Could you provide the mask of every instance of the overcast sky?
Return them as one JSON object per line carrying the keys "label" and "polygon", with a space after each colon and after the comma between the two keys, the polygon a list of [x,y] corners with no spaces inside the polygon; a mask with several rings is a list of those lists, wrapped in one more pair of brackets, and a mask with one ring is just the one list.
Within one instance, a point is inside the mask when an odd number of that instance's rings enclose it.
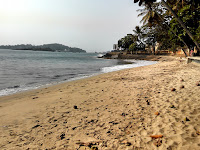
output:
{"label": "overcast sky", "polygon": [[138,12],[135,11],[139,9],[138,4],[134,4],[132,0],[0,0],[0,45],[11,44],[36,44],[34,45],[53,43],[59,43],[73,47],[78,47],[84,49],[88,52],[93,52],[98,51],[98,52],[111,50],[113,46],[119,39],[127,34],[132,32],[136,25],[139,25],[140,20],[137,16]]}

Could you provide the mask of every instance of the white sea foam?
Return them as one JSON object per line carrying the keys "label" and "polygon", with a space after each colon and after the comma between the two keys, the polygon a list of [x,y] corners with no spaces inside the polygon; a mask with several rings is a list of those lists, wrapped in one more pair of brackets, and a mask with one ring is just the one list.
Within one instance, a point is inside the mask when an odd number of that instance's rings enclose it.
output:
{"label": "white sea foam", "polygon": [[156,64],[157,63],[156,61],[152,61],[138,60],[125,60],[125,61],[134,63],[132,64],[118,65],[116,66],[106,67],[102,68],[102,69],[101,71],[105,73],[116,71],[117,71],[125,69],[133,68],[143,66]]}
{"label": "white sea foam", "polygon": [[41,86],[37,86],[33,87],[26,87],[12,88],[8,88],[0,90],[0,96],[8,95],[20,92],[30,90],[36,89],[40,87]]}

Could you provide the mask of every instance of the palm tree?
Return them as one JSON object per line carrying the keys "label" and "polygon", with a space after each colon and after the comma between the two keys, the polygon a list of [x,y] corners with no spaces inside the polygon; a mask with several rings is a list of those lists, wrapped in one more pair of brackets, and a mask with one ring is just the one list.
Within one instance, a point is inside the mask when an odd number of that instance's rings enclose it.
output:
{"label": "palm tree", "polygon": [[[134,32],[136,37],[137,37],[137,40],[134,41],[142,41],[142,38],[144,34],[143,33],[142,29],[138,26],[137,25],[133,31]],[[135,39],[136,39],[136,38],[135,37]]]}
{"label": "palm tree", "polygon": [[134,4],[135,3],[139,2],[139,6],[140,6],[144,3],[147,5],[151,5],[153,3],[157,1],[155,0],[134,0]]}
{"label": "palm tree", "polygon": [[[159,3],[152,3],[154,4],[150,5],[143,4],[144,7],[145,5],[144,9],[139,9],[136,11],[142,12],[137,16],[140,17],[138,16],[143,16],[142,20],[140,22],[144,24],[146,24],[147,23],[150,27],[156,24],[160,24],[159,23],[161,20],[157,13],[158,9],[157,9],[159,5]],[[161,14],[161,13],[162,12],[158,13]],[[160,9],[159,11],[161,11]]]}
{"label": "palm tree", "polygon": [[[170,11],[177,20],[182,27],[183,27],[185,31],[189,36],[197,47],[198,51],[200,50],[200,47],[198,43],[194,38],[193,36],[187,28],[182,21],[172,9],[164,0],[161,0],[161,1],[166,8]],[[143,4],[147,5],[151,7],[156,0],[134,0],[134,4],[135,3],[139,2],[139,6],[141,6]]]}
{"label": "palm tree", "polygon": [[193,36],[187,28],[182,21],[172,9],[164,0],[161,0],[161,1],[173,15],[177,20],[182,27],[183,27],[185,31],[189,36],[197,47],[198,51],[200,50],[200,47],[198,43],[194,38]]}

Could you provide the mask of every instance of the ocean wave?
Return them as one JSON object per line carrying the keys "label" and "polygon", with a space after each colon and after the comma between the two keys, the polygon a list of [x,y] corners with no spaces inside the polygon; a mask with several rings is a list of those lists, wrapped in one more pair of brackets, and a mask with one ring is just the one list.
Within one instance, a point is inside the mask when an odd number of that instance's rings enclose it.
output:
{"label": "ocean wave", "polygon": [[117,66],[105,67],[100,70],[104,73],[106,73],[115,71],[119,71],[120,70],[133,68],[143,66],[156,64],[157,63],[156,61],[152,61],[138,60],[126,60],[124,61],[131,62],[132,62],[132,64],[118,65]]}
{"label": "ocean wave", "polygon": [[20,86],[18,87],[14,87],[16,88],[12,87],[13,88],[10,87],[9,87],[5,89],[0,90],[0,96],[10,95],[16,93],[29,90],[37,89],[39,86],[26,87],[24,86]]}

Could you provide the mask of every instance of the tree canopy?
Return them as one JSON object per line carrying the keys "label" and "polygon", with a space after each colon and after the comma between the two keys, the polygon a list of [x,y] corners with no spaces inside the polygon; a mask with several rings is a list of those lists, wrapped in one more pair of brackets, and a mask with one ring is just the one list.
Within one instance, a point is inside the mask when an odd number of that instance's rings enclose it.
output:
{"label": "tree canopy", "polygon": [[139,14],[138,16],[142,16],[141,23],[143,23],[142,27],[136,26],[133,32],[132,36],[126,36],[118,41],[119,46],[124,49],[133,49],[133,45],[130,47],[131,44],[135,43],[136,47],[140,41],[148,45],[154,45],[157,41],[160,45],[160,49],[169,49],[176,50],[177,47],[186,47],[188,48],[196,46],[199,49],[200,37],[200,0],[169,0],[158,2],[155,0],[133,0],[134,3],[138,3],[138,5],[142,8],[138,10]]}

